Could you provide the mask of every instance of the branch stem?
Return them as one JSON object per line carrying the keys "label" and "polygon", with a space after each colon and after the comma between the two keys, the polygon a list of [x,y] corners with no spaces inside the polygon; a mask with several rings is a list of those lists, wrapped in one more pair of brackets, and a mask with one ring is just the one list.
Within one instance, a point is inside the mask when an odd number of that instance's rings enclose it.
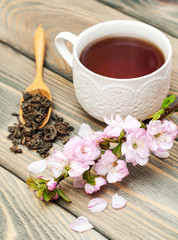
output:
{"label": "branch stem", "polygon": [[178,110],[178,103],[173,106],[169,108],[165,109],[165,113],[158,119],[161,120],[162,120],[172,113],[176,110]]}

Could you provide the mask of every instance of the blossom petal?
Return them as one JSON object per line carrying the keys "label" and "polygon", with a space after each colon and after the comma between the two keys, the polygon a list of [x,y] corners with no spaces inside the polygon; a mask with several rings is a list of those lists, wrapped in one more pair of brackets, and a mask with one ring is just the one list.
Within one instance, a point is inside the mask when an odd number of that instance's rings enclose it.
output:
{"label": "blossom petal", "polygon": [[126,203],[126,200],[121,196],[119,196],[116,192],[116,194],[112,196],[112,206],[114,209],[118,209],[124,207]]}
{"label": "blossom petal", "polygon": [[118,175],[117,169],[114,167],[113,166],[109,172],[108,171],[107,177],[107,181],[110,183],[114,183],[118,181],[121,181],[120,177]]}
{"label": "blossom petal", "polygon": [[54,177],[57,178],[62,174],[63,170],[63,168],[53,168],[51,169]]}
{"label": "blossom petal", "polygon": [[89,230],[93,228],[94,228],[92,224],[89,223],[88,219],[82,216],[80,217],[79,217],[76,219],[71,223],[70,224],[70,228],[75,231],[78,232],[83,232],[87,230]]}
{"label": "blossom petal", "polygon": [[103,165],[99,162],[95,164],[95,170],[98,175],[102,175],[105,176],[109,171],[112,167],[112,165],[108,165],[107,167],[107,165]]}
{"label": "blossom petal", "polygon": [[169,153],[167,151],[163,152],[162,152],[158,150],[154,152],[155,156],[159,157],[160,158],[165,158],[169,157]]}
{"label": "blossom petal", "polygon": [[80,176],[73,179],[73,187],[78,188],[84,188],[85,182],[87,181],[83,180],[83,178],[84,177]]}
{"label": "blossom petal", "polygon": [[108,131],[108,136],[113,137],[119,137],[121,133],[123,130],[121,127],[114,127],[109,133]]}
{"label": "blossom petal", "polygon": [[105,199],[101,198],[96,198],[91,200],[90,200],[88,205],[88,209],[93,212],[100,212],[104,210],[107,206],[107,201]]}
{"label": "blossom petal", "polygon": [[32,173],[36,174],[37,173],[41,173],[46,170],[47,165],[47,161],[45,160],[39,160],[41,161],[36,161],[30,164],[30,166],[29,164],[27,168],[29,172],[30,171]]}
{"label": "blossom petal", "polygon": [[134,129],[135,128],[139,128],[141,125],[141,123],[135,118],[129,115],[125,118],[123,126],[124,131],[125,130]]}
{"label": "blossom petal", "polygon": [[93,134],[93,132],[91,128],[88,124],[83,123],[80,128],[78,134],[80,137],[85,138]]}
{"label": "blossom petal", "polygon": [[68,171],[70,177],[74,177],[73,178],[81,176],[85,171],[89,169],[89,165],[87,165],[84,163],[82,162],[72,161],[70,162],[71,170],[69,170],[69,173]]}
{"label": "blossom petal", "polygon": [[103,117],[104,121],[107,125],[110,125],[110,121],[111,123],[110,119],[109,119],[105,117],[104,118]]}

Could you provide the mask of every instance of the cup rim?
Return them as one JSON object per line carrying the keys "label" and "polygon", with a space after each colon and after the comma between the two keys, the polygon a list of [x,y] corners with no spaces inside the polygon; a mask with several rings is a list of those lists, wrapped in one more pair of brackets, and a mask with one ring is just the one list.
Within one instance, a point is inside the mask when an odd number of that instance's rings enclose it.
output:
{"label": "cup rim", "polygon": [[[110,20],[112,21],[107,21],[96,24],[86,29],[79,34],[75,43],[73,47],[73,57],[82,68],[87,72],[95,77],[98,77],[104,79],[102,80],[106,80],[121,81],[133,81],[145,79],[145,77],[150,77],[158,73],[170,63],[172,56],[172,48],[171,44],[169,40],[163,32],[156,28],[148,24],[141,22],[133,20]],[[117,22],[123,23],[125,22],[138,25],[144,25],[148,28],[153,29],[153,30],[158,32],[164,38],[167,43],[168,51],[168,55],[166,60],[162,66],[155,71],[149,74],[138,77],[132,78],[125,78],[127,79],[119,78],[114,78],[101,75],[94,72],[85,67],[80,61],[77,55],[77,46],[79,39],[89,31],[90,31],[95,28],[100,26],[101,25],[115,23]]]}

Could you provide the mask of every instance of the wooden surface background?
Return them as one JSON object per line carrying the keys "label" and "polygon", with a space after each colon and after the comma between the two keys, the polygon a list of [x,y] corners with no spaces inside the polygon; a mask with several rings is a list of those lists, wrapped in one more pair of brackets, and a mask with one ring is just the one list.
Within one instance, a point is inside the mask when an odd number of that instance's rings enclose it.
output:
{"label": "wooden surface background", "polygon": [[[176,1],[167,2],[163,1],[96,1],[92,0],[82,1],[72,0],[68,1],[62,0],[47,1],[43,0],[36,1],[20,0],[11,1],[1,0],[0,5],[0,57],[0,127],[1,131],[0,142],[0,224],[0,239],[76,239],[105,239],[130,240],[145,239],[176,240],[178,236],[178,228],[177,219],[178,215],[177,194],[178,171],[177,152],[178,144],[176,140],[173,147],[170,151],[170,157],[165,159],[159,159],[155,156],[151,156],[147,165],[143,167],[139,166],[133,167],[129,165],[130,175],[121,183],[109,184],[100,191],[92,196],[85,194],[83,190],[73,188],[71,179],[62,182],[62,186],[67,196],[73,201],[70,205],[61,200],[54,203],[46,204],[37,200],[34,193],[30,191],[24,182],[30,176],[26,166],[40,158],[35,152],[24,149],[24,154],[16,155],[8,151],[11,144],[7,137],[7,127],[15,122],[16,118],[11,116],[11,112],[18,112],[21,93],[31,82],[35,76],[35,66],[33,50],[33,35],[36,27],[39,23],[44,27],[47,42],[44,74],[44,78],[52,93],[54,110],[75,128],[72,136],[76,135],[81,123],[89,123],[94,131],[103,128],[104,124],[90,117],[80,106],[75,96],[72,81],[71,70],[57,52],[54,45],[54,38],[59,31],[71,31],[78,34],[87,27],[102,21],[117,19],[130,19],[141,20],[157,27],[164,31],[170,40],[173,47],[173,69],[169,93],[177,95],[178,71],[178,51],[177,30],[178,24],[177,20]],[[69,229],[69,223],[77,216],[86,216],[95,227],[95,229],[81,234],[75,233]],[[96,196],[105,198],[108,202],[108,207],[103,213],[92,213],[87,210],[88,201]],[[124,197],[127,201],[127,206],[121,210],[113,210],[111,206],[111,197],[116,192]],[[62,150],[63,145],[59,142],[53,146],[58,150]],[[106,3],[112,6],[107,6]]]}

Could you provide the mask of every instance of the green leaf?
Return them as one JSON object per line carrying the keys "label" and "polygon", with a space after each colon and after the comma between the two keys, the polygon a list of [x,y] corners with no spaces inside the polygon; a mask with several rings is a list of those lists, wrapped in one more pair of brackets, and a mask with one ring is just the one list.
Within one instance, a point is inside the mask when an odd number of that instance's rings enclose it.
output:
{"label": "green leaf", "polygon": [[140,120],[141,126],[140,128],[146,128],[146,125],[141,121]]}
{"label": "green leaf", "polygon": [[175,101],[176,97],[175,95],[172,95],[168,97],[164,99],[164,100],[161,107],[164,111],[169,105]]}
{"label": "green leaf", "polygon": [[124,131],[122,131],[118,139],[119,139],[120,142],[121,139],[124,135]]}
{"label": "green leaf", "polygon": [[157,120],[161,117],[162,113],[163,115],[165,111],[162,109],[159,110],[159,111],[155,113],[152,117],[152,121]]}
{"label": "green leaf", "polygon": [[67,172],[66,171],[63,175],[65,179],[66,178],[69,176]]}
{"label": "green leaf", "polygon": [[27,186],[28,185],[30,189],[35,190],[39,189],[38,188],[35,184],[32,183],[28,184],[27,182]]}
{"label": "green leaf", "polygon": [[[118,143],[118,141],[113,139],[107,138],[101,138],[104,140],[108,142],[117,143]],[[102,141],[101,143],[103,143]]]}
{"label": "green leaf", "polygon": [[71,202],[71,200],[65,196],[63,191],[58,189],[57,192],[57,194],[65,200],[65,201],[70,202]]}
{"label": "green leaf", "polygon": [[116,157],[120,157],[121,155],[121,146],[122,144],[121,143],[119,144],[114,148],[112,152],[114,152],[112,153],[116,155]]}
{"label": "green leaf", "polygon": [[83,179],[86,180],[89,176],[89,170],[86,170],[83,174]]}
{"label": "green leaf", "polygon": [[86,182],[92,185],[95,185],[96,181],[95,183],[95,179],[96,177],[92,175],[90,175],[89,170],[88,170],[84,172],[83,175],[83,179],[87,181]]}
{"label": "green leaf", "polygon": [[37,191],[37,195],[38,199],[43,195],[44,188],[43,190],[43,188]]}
{"label": "green leaf", "polygon": [[50,201],[52,196],[51,196],[50,192],[46,189],[44,189],[43,193],[43,197],[46,202]]}
{"label": "green leaf", "polygon": [[95,179],[96,177],[92,175],[90,175],[86,180],[86,182],[90,184],[91,185],[95,185],[96,184]]}
{"label": "green leaf", "polygon": [[29,177],[26,181],[26,183],[30,188],[31,189],[35,189],[36,191],[37,187],[37,184],[35,182],[33,177]]}
{"label": "green leaf", "polygon": [[40,184],[44,184],[49,180],[40,179],[38,179]]}

